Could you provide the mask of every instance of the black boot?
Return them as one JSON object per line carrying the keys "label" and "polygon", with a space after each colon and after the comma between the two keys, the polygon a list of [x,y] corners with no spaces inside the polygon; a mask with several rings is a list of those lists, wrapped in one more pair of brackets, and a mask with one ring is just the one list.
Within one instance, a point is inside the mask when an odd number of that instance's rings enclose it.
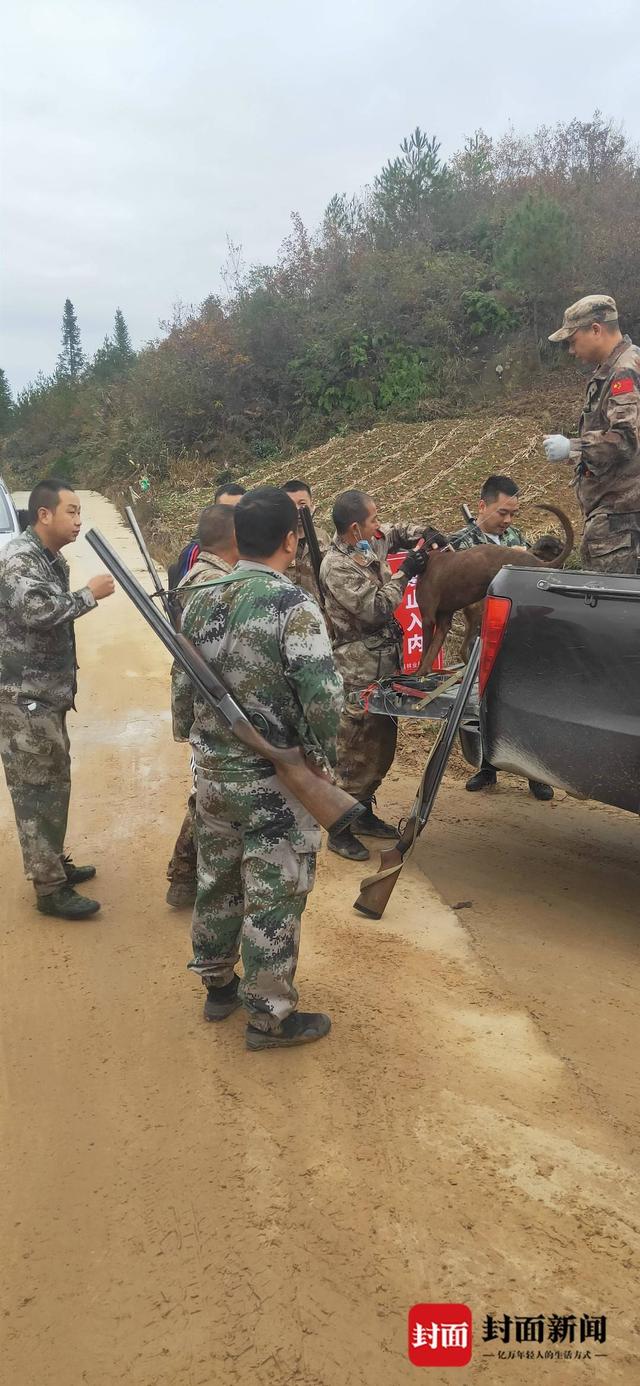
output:
{"label": "black boot", "polygon": [[331,1024],[329,1016],[322,1013],[313,1013],[293,1012],[275,1029],[264,1032],[248,1023],[246,1031],[246,1047],[250,1050],[258,1050],[307,1044],[324,1037],[330,1032]]}
{"label": "black boot", "polygon": [[357,828],[363,835],[397,840],[399,836],[396,827],[388,823],[375,814],[373,810],[373,800],[363,801],[364,813],[357,819]]}
{"label": "black boot", "polygon": [[490,764],[483,764],[479,770],[466,782],[465,788],[470,792],[475,792],[495,785],[497,781],[497,772]]}
{"label": "black boot", "polygon": [[328,842],[329,850],[349,860],[356,861],[365,861],[370,859],[370,851],[355,836],[348,827],[338,834],[329,833]]}
{"label": "black boot", "polygon": [[90,865],[82,866],[76,866],[69,855],[65,855],[62,859],[63,868],[69,885],[75,886],[94,878],[96,874],[96,868]]}
{"label": "black boot", "polygon": [[228,1017],[231,1013],[242,1005],[241,1000],[238,995],[239,977],[235,974],[230,982],[222,987],[207,986],[207,997],[204,1004],[203,1016],[206,1021],[219,1021]]}
{"label": "black boot", "polygon": [[75,920],[86,918],[97,913],[100,908],[100,903],[96,901],[78,894],[70,885],[60,887],[52,893],[37,896],[37,908],[40,913],[57,917]]}
{"label": "black boot", "polygon": [[539,801],[549,801],[553,799],[554,795],[554,790],[549,784],[530,779],[528,782],[531,794]]}

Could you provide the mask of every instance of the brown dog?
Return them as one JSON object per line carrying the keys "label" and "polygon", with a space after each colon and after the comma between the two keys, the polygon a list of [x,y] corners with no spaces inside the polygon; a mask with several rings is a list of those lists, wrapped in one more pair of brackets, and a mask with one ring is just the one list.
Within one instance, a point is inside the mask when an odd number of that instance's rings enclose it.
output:
{"label": "brown dog", "polygon": [[[565,532],[565,541],[558,554],[551,558],[536,557],[535,553],[492,544],[481,544],[465,550],[433,552],[429,557],[425,573],[418,578],[416,592],[424,629],[433,628],[432,639],[424,654],[419,673],[428,674],[450,630],[454,613],[463,608],[469,625],[463,647],[463,659],[468,657],[473,631],[477,634],[485,596],[490,583],[503,565],[561,568],[573,549],[574,538],[571,522],[564,512],[554,505],[540,504],[536,508],[550,512],[559,520]],[[545,541],[554,536],[544,536]]]}

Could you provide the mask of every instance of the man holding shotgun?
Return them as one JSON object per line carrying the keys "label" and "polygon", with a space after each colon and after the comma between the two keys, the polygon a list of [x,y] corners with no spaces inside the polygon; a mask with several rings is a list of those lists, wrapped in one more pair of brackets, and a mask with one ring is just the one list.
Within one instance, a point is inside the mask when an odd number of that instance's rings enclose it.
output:
{"label": "man holding shotgun", "polygon": [[[196,537],[199,555],[173,594],[179,617],[179,626],[182,622],[182,612],[195,588],[231,571],[238,559],[233,507],[221,504],[214,504],[204,508],[199,520]],[[188,806],[167,870],[169,885],[165,900],[174,908],[193,907],[196,896],[196,868],[197,854],[194,829],[195,805],[195,786],[189,795]]]}
{"label": "man holding shotgun", "polygon": [[[319,573],[319,566],[330,545],[330,536],[321,525],[316,523],[311,488],[305,480],[292,479],[284,483],[283,489],[296,504],[299,515],[297,549],[287,574],[295,584],[299,586],[322,605],[316,568]],[[317,549],[316,562],[310,548],[303,521],[303,511],[307,511],[315,534],[315,541]]]}
{"label": "man holding shotgun", "polygon": [[[193,959],[188,966],[200,976],[207,991],[204,1012],[206,1020],[223,1020],[242,1004],[248,1013],[246,1044],[250,1050],[298,1045],[322,1038],[331,1029],[328,1015],[297,1011],[298,994],[294,985],[302,913],[314,881],[316,853],[321,839],[318,824],[277,778],[273,765],[238,741],[194,689],[187,675],[179,668],[173,674],[174,732],[192,743],[197,772],[198,887],[192,927]],[[318,775],[327,775],[336,758],[336,743],[342,700],[342,679],[336,670],[327,633],[316,603],[289,579],[287,572],[298,543],[298,517],[295,503],[281,489],[261,488],[244,495],[234,513],[240,561],[233,571],[192,594],[184,614],[183,633],[215,669],[256,727],[275,745],[299,744]],[[242,982],[233,970],[241,952],[244,970]]]}

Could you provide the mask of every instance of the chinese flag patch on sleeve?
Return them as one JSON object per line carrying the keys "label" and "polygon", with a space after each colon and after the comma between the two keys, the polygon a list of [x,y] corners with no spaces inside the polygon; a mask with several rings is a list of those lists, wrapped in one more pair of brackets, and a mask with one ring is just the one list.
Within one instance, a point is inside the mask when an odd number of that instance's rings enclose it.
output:
{"label": "chinese flag patch on sleeve", "polygon": [[611,395],[618,396],[632,392],[635,387],[635,383],[631,376],[626,376],[614,380],[611,387]]}

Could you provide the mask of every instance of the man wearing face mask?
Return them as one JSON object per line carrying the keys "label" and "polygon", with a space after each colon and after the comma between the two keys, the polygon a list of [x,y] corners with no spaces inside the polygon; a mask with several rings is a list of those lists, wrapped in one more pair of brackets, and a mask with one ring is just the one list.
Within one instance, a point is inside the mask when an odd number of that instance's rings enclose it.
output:
{"label": "man wearing face mask", "polygon": [[[397,573],[393,576],[384,558],[402,534],[406,542],[407,532],[390,528],[381,538],[376,502],[366,492],[351,489],[338,496],[332,510],[336,534],[322,563],[321,582],[334,640],[334,656],[345,685],[345,703],[338,739],[337,779],[340,785],[366,806],[358,827],[366,837],[397,838],[396,829],[374,814],[374,795],[394,760],[397,738],[397,719],[368,713],[348,706],[349,693],[365,685],[396,674],[401,667],[402,633],[394,615],[409,581],[426,568],[426,550],[411,549]],[[329,835],[330,850],[353,861],[368,860],[370,853],[349,828],[338,835]],[[431,529],[423,534],[428,545],[445,545],[445,538]],[[414,544],[423,531],[412,531]]]}

